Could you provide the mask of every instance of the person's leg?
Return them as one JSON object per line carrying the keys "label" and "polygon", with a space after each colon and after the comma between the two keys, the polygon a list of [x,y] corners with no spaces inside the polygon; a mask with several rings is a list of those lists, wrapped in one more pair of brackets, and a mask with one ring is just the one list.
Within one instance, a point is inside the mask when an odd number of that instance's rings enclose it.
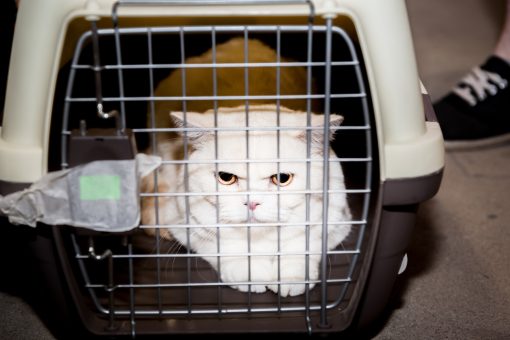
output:
{"label": "person's leg", "polygon": [[497,44],[495,50],[494,54],[497,56],[510,62],[510,0],[507,0],[506,13],[506,19]]}
{"label": "person's leg", "polygon": [[493,54],[482,66],[473,68],[469,74],[461,80],[457,86],[448,94],[434,105],[435,111],[444,136],[446,149],[479,147],[504,142],[510,141],[510,0],[507,0],[506,18]]}

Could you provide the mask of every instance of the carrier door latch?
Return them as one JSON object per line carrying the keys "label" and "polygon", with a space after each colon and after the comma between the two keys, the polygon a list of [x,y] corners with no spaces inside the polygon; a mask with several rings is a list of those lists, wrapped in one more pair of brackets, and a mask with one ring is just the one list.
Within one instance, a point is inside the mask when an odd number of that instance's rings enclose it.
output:
{"label": "carrier door latch", "polygon": [[72,167],[78,165],[98,160],[121,160],[134,159],[137,151],[134,135],[130,129],[100,128],[95,128],[87,129],[85,121],[80,121],[80,129],[72,129],[69,142],[68,166]]}
{"label": "carrier door latch", "polygon": [[125,128],[125,121],[124,110],[119,111],[113,110],[108,112],[104,111],[103,102],[101,72],[102,68],[100,60],[99,45],[99,38],[96,21],[91,19],[93,56],[95,81],[96,103],[96,113],[100,118],[106,120],[114,117],[116,128],[97,128],[87,129],[85,120],[80,121],[80,128],[71,131],[67,160],[68,158],[67,166],[74,166],[93,161],[100,160],[119,160],[134,159],[137,153],[135,139],[132,131]]}

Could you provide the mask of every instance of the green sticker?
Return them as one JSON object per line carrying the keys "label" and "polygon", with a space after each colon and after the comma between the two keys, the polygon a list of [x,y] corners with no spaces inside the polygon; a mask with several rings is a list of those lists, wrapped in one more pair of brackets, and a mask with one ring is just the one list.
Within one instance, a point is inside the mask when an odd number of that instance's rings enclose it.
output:
{"label": "green sticker", "polygon": [[119,176],[113,175],[99,175],[95,176],[81,176],[79,186],[80,184],[80,200],[119,200],[121,191],[120,184],[120,180]]}

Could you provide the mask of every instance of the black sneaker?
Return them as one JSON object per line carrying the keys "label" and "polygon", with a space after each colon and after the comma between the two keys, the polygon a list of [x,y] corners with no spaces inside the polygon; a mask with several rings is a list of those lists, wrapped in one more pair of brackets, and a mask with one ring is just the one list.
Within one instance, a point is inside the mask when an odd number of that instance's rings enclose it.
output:
{"label": "black sneaker", "polygon": [[476,67],[446,96],[433,105],[437,118],[442,130],[446,148],[451,150],[481,147],[510,141],[510,64],[497,57],[492,56],[480,67]]}

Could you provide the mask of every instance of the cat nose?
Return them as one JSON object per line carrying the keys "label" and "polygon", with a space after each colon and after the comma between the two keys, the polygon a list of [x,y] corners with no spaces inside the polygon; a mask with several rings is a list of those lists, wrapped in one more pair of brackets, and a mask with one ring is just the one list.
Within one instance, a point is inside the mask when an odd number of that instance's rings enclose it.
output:
{"label": "cat nose", "polygon": [[248,206],[249,209],[253,211],[254,210],[260,205],[260,203],[252,201],[248,202],[243,204],[247,206]]}

